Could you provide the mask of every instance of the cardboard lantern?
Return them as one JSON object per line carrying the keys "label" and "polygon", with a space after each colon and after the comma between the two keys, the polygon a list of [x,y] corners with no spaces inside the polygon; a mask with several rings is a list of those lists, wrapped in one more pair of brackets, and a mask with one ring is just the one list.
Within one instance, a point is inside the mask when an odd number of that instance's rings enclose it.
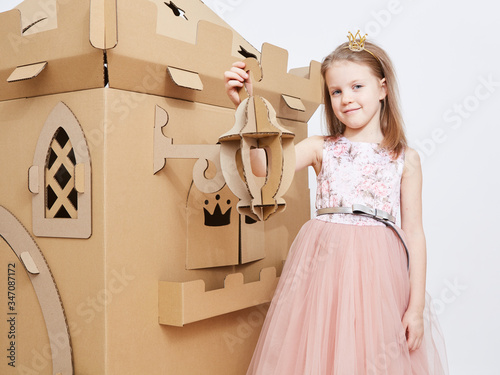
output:
{"label": "cardboard lantern", "polygon": [[[295,135],[278,124],[275,110],[267,100],[260,96],[251,96],[244,98],[243,90],[239,91],[241,103],[236,112],[236,124],[230,131],[222,135],[219,140],[222,144],[221,157],[223,174],[227,183],[240,200],[237,206],[239,212],[250,217],[255,220],[266,220],[274,213],[283,211],[285,207],[285,202],[282,196],[288,188],[294,175],[295,157],[293,139]],[[266,177],[261,184],[252,172],[251,153],[251,148],[259,148],[265,150]],[[244,60],[247,71],[253,72],[252,76],[260,81],[262,77],[262,73],[257,61],[251,57]]]}
{"label": "cardboard lantern", "polygon": [[[305,69],[287,71],[287,51],[268,44],[254,48],[198,0],[161,1],[157,0],[26,0],[16,9],[0,14],[0,237],[0,273],[4,282],[0,289],[3,320],[0,346],[8,355],[0,364],[0,374],[243,374],[249,362],[265,313],[265,304],[270,300],[287,251],[301,225],[310,217],[306,172],[297,173],[286,194],[287,216],[275,213],[263,222],[237,210],[239,198],[225,179],[221,162],[219,138],[235,125],[235,111],[224,90],[223,73],[235,60],[254,56],[259,62],[265,77],[254,85],[255,94],[266,99],[280,121],[283,149],[294,140],[283,135],[294,133],[296,142],[307,136],[307,122],[320,102],[320,75],[317,61]],[[272,185],[273,212],[282,207],[281,188]]]}

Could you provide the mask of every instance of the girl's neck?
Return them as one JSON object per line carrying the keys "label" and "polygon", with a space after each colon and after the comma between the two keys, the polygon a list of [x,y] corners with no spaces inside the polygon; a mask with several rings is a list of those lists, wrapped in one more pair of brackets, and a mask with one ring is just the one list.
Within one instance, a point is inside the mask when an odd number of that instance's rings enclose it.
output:
{"label": "girl's neck", "polygon": [[364,128],[358,129],[354,129],[346,127],[343,134],[345,138],[349,139],[351,141],[371,143],[381,143],[384,137],[379,127],[378,129],[370,129]]}

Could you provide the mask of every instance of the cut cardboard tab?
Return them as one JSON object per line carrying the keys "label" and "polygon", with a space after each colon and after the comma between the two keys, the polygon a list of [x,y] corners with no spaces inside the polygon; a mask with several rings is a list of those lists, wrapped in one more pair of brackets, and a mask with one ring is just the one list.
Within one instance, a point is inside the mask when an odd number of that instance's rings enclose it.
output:
{"label": "cut cardboard tab", "polygon": [[117,35],[117,17],[116,0],[90,0],[90,43],[96,48],[104,50],[113,48],[118,44]]}
{"label": "cut cardboard tab", "polygon": [[31,166],[28,171],[28,187],[30,192],[34,194],[38,194],[39,192],[39,171],[37,166]]}
{"label": "cut cardboard tab", "polygon": [[24,252],[20,254],[20,258],[24,265],[27,271],[31,274],[39,274],[40,272],[37,267],[33,259],[29,253],[30,252]]}
{"label": "cut cardboard tab", "polygon": [[8,78],[7,81],[11,83],[12,82],[27,80],[37,77],[45,68],[48,64],[46,61],[28,65],[26,65],[17,67],[11,74]]}
{"label": "cut cardboard tab", "polygon": [[305,112],[306,108],[302,101],[298,98],[297,98],[282,94],[282,97],[287,105],[292,109],[294,109],[300,111]]}
{"label": "cut cardboard tab", "polygon": [[177,68],[169,66],[167,69],[170,76],[176,85],[182,87],[200,91],[203,90],[203,84],[198,74],[198,73]]}
{"label": "cut cardboard tab", "polygon": [[75,165],[75,190],[79,193],[84,193],[85,191],[85,165],[82,163]]}
{"label": "cut cardboard tab", "polygon": [[210,291],[205,291],[205,284],[203,280],[198,280],[186,282],[173,282],[159,281],[159,323],[161,324],[181,327],[187,324],[269,302],[272,298],[279,279],[276,275],[276,270],[273,266],[261,270],[259,281],[245,284],[243,275],[239,273],[228,275],[225,280],[224,288]]}

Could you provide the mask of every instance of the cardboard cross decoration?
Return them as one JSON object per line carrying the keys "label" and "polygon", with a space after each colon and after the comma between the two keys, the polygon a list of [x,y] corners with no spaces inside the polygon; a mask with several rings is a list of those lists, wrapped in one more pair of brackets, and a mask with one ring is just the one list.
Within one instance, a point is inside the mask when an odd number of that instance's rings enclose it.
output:
{"label": "cardboard cross decoration", "polygon": [[[173,145],[173,139],[163,136],[162,128],[166,126],[168,122],[168,113],[162,108],[156,105],[154,140],[154,172],[155,174],[165,167],[165,162],[167,158],[198,159],[193,168],[193,180],[197,188],[204,193],[213,193],[222,189],[225,184],[220,165],[219,157],[220,145]],[[216,166],[216,175],[210,179],[205,178],[205,172],[210,161]]]}

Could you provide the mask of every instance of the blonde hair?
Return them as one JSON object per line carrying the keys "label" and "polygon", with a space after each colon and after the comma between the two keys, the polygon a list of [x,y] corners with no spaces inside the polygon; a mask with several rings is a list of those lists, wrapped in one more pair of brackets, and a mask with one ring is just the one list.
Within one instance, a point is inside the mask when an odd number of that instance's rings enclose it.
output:
{"label": "blonde hair", "polygon": [[342,44],[337,48],[322,61],[321,72],[324,82],[324,94],[325,114],[328,133],[333,136],[339,136],[343,134],[345,130],[345,125],[341,123],[334,113],[331,105],[330,94],[326,84],[325,75],[328,70],[335,62],[348,61],[364,65],[369,67],[374,75],[380,79],[385,78],[387,90],[387,94],[381,102],[380,121],[381,130],[384,138],[379,147],[385,148],[399,156],[407,144],[404,128],[404,124],[399,105],[399,94],[395,72],[391,61],[384,50],[371,42],[365,41],[365,51],[351,51],[348,47],[348,42]]}

